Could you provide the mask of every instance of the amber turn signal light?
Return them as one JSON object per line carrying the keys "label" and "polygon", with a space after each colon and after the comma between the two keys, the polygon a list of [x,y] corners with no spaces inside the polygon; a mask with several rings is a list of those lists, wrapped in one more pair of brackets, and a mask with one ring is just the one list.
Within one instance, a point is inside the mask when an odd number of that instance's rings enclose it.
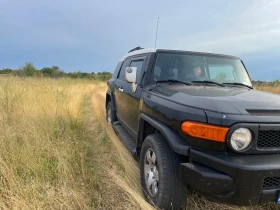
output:
{"label": "amber turn signal light", "polygon": [[204,139],[219,142],[225,142],[226,138],[226,135],[229,129],[229,128],[217,126],[210,125],[201,123],[191,122],[183,122],[181,126],[181,131],[185,134],[190,136]]}

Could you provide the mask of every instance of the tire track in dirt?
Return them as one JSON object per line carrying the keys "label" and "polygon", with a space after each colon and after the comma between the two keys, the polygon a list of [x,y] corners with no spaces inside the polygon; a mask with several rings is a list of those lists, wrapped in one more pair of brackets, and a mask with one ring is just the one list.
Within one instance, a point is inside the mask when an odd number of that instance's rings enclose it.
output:
{"label": "tire track in dirt", "polygon": [[[105,168],[111,178],[111,180],[114,184],[118,186],[121,193],[126,195],[125,201],[132,204],[128,206],[133,206],[134,208],[149,209],[154,209],[151,205],[146,202],[142,196],[142,193],[140,185],[139,168],[138,164],[126,149],[110,125],[106,122],[105,115],[105,104],[106,84],[99,84],[95,89],[92,96],[92,104],[96,117],[104,131],[108,136],[109,143],[110,145],[111,157],[107,156],[106,161],[114,161],[118,165],[116,169],[115,166],[110,166]],[[121,173],[118,168],[118,167],[121,168]],[[110,186],[114,188],[114,185]],[[110,190],[116,190],[115,188]]]}

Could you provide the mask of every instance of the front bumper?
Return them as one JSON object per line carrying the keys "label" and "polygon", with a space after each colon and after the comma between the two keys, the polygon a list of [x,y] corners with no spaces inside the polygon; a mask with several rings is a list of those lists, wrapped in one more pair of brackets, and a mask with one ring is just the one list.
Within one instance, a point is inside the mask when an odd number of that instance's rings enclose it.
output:
{"label": "front bumper", "polygon": [[[280,155],[276,154],[264,155],[245,155],[227,154],[216,152],[200,151],[191,148],[189,156],[189,163],[182,163],[180,167],[182,180],[209,199],[235,205],[244,206],[248,206],[271,202],[275,202],[280,191]],[[268,187],[264,185],[264,181],[267,177],[276,180],[275,185]],[[278,176],[279,178],[279,184],[277,184]]]}

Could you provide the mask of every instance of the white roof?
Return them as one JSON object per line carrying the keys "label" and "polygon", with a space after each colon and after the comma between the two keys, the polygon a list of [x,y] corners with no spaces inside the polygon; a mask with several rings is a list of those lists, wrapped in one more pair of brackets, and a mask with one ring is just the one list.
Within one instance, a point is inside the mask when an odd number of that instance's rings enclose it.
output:
{"label": "white roof", "polygon": [[135,55],[149,53],[154,52],[157,50],[153,48],[148,48],[146,49],[136,50],[131,52],[127,54],[119,60],[122,61],[124,61],[127,57]]}
{"label": "white roof", "polygon": [[[131,52],[127,54],[119,60],[121,61],[121,62],[125,60],[127,57],[136,55],[148,53],[155,52],[158,50],[162,50],[163,49],[148,48],[146,49],[136,50]],[[214,55],[227,56],[236,58],[240,59],[238,57],[229,55],[222,54],[208,53],[203,53],[204,54],[210,54]],[[169,49],[169,51],[182,51],[186,52],[201,53],[203,52],[199,52],[189,51],[174,49]]]}

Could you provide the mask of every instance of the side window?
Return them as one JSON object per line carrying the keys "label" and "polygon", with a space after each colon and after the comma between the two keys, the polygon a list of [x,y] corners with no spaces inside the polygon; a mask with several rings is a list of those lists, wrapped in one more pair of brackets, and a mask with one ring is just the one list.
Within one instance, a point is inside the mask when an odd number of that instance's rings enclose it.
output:
{"label": "side window", "polygon": [[124,80],[125,76],[125,71],[126,67],[128,67],[131,61],[130,59],[126,59],[123,64],[121,70],[119,74],[118,79],[123,80]]}
{"label": "side window", "polygon": [[136,77],[136,84],[138,84],[142,81],[140,81],[141,79],[142,71],[144,60],[135,60],[131,62],[130,67],[135,67],[137,68]]}

